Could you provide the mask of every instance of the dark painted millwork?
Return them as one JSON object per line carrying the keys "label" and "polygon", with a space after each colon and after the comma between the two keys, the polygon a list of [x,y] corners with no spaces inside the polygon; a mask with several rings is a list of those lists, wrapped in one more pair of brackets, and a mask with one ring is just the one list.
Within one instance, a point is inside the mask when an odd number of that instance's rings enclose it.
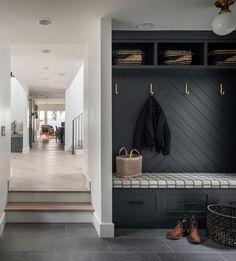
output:
{"label": "dark painted millwork", "polygon": [[23,148],[23,136],[18,136],[14,137],[11,137],[11,152],[22,152]]}
{"label": "dark painted millwork", "polygon": [[168,228],[174,225],[177,218],[183,218],[186,214],[189,218],[194,214],[199,219],[200,227],[205,227],[207,206],[211,204],[219,204],[232,206],[236,206],[236,189],[160,189],[113,189],[113,221],[116,227],[121,228]]}
{"label": "dark painted millwork", "polygon": [[[134,47],[140,47],[149,57],[142,65],[127,66],[113,66],[112,76],[113,80],[112,90],[113,114],[113,171],[115,171],[115,157],[122,146],[132,149],[134,128],[141,109],[149,94],[149,86],[152,82],[155,97],[162,107],[167,118],[172,134],[171,152],[169,156],[163,156],[147,149],[142,151],[143,159],[143,172],[171,172],[180,173],[203,172],[208,173],[213,172],[236,172],[236,73],[236,65],[212,65],[208,55],[210,51],[217,49],[236,49],[236,32],[226,36],[217,36],[209,31],[113,31],[113,48]],[[185,215],[195,214],[199,219],[200,226],[204,228],[206,215],[207,205],[214,204],[236,205],[236,189],[113,189],[113,221],[117,227],[132,228],[161,228],[173,226],[177,218],[181,218]],[[161,65],[159,58],[161,51],[172,49],[190,49],[194,54],[192,65]],[[190,95],[184,95],[184,89],[187,84]],[[220,95],[220,85],[224,87],[225,95]],[[115,95],[115,85],[119,94]]]}
{"label": "dark painted millwork", "polygon": [[141,40],[139,39],[147,40],[151,40],[155,39],[162,40],[175,40],[173,41],[180,40],[204,40],[221,41],[236,40],[236,31],[228,35],[223,36],[219,36],[215,34],[211,31],[173,31],[169,30],[171,31],[114,31],[112,32],[112,36],[113,40]]}
{"label": "dark painted millwork", "polygon": [[[133,136],[135,125],[141,109],[149,95],[149,84],[153,82],[153,88],[155,93],[155,97],[162,107],[168,120],[172,135],[171,151],[169,156],[157,155],[155,151],[143,150],[143,172],[236,172],[236,156],[235,152],[236,144],[236,119],[235,115],[236,109],[236,75],[234,70],[221,69],[217,70],[184,70],[180,69],[166,70],[145,70],[132,69],[128,70],[113,70],[113,84],[118,83],[119,94],[115,95],[113,90],[113,158],[122,146],[132,149]],[[220,83],[222,83],[226,93],[223,97],[219,95],[219,89]],[[187,83],[190,93],[189,95],[183,95],[185,82]]]}
{"label": "dark painted millwork", "polygon": [[[171,152],[169,156],[156,155],[155,151],[146,150],[142,152],[143,156],[143,172],[236,172],[236,119],[235,115],[236,107],[236,65],[208,65],[208,52],[217,49],[231,48],[236,49],[236,32],[223,37],[217,36],[210,31],[113,31],[113,48],[141,48],[146,52],[148,59],[144,65],[138,66],[113,66],[113,95],[112,99],[113,105],[113,171],[115,171],[115,157],[122,146],[132,149],[134,128],[141,109],[149,95],[149,86],[152,82],[155,97],[162,107],[168,120],[172,134]],[[169,48],[191,49],[194,54],[193,65],[160,65],[158,59],[158,53]],[[226,95],[219,96],[220,84],[222,85]],[[185,83],[191,94],[183,95]],[[117,86],[119,94],[115,95],[115,86]]]}

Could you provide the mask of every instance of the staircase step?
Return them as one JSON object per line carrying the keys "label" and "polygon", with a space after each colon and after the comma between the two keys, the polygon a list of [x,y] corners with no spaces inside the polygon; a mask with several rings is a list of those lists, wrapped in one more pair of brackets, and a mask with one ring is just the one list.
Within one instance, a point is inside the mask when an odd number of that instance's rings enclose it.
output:
{"label": "staircase step", "polygon": [[9,202],[6,207],[5,210],[6,212],[11,211],[89,211],[93,212],[94,211],[92,205],[89,203],[71,203],[53,202],[55,203],[49,202],[22,202]]}
{"label": "staircase step", "polygon": [[11,202],[7,204],[5,211],[6,213],[6,219],[7,223],[74,223],[85,223],[83,222],[89,223],[93,221],[93,212],[94,210],[91,203],[68,203],[56,202],[52,203],[46,202],[39,202],[35,203],[31,202]]}
{"label": "staircase step", "polygon": [[76,202],[79,203],[86,202],[84,203],[91,202],[91,195],[89,190],[81,191],[47,191],[41,190],[43,191],[35,190],[18,190],[16,191],[9,191],[8,196],[8,202],[27,202],[40,203],[47,202],[51,203],[56,202],[65,202],[72,203]]}

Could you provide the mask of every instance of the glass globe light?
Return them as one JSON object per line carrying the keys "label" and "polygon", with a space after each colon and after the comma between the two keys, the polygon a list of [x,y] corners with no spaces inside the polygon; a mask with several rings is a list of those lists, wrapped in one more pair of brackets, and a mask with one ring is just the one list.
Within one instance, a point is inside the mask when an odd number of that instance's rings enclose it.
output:
{"label": "glass globe light", "polygon": [[212,23],[212,28],[214,33],[218,35],[225,35],[229,34],[234,31],[236,26],[236,22],[235,20],[232,12],[227,10],[228,11],[223,11],[218,14],[214,19]]}

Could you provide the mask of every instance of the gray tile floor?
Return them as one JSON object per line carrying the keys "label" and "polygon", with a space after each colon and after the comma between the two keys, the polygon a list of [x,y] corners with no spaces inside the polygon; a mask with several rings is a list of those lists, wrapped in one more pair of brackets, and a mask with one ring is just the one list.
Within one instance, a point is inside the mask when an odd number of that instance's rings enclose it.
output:
{"label": "gray tile floor", "polygon": [[236,248],[231,248],[208,241],[201,245],[192,245],[184,238],[178,241],[174,241],[166,239],[166,230],[147,229],[145,230],[133,230],[125,229],[116,231],[116,238],[112,239],[99,239],[92,225],[88,224],[7,224],[3,235],[0,239],[0,261],[81,261],[121,261],[119,260],[149,261],[236,261]]}

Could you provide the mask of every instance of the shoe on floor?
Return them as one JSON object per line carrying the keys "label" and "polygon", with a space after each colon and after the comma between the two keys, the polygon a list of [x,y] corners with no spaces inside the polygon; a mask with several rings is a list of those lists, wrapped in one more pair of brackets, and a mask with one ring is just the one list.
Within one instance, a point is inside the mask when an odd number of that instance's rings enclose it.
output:
{"label": "shoe on floor", "polygon": [[197,244],[201,244],[203,241],[203,239],[198,229],[198,222],[197,218],[193,215],[191,219],[189,232],[188,239],[190,243]]}
{"label": "shoe on floor", "polygon": [[167,234],[167,238],[174,240],[177,240],[181,238],[185,235],[186,231],[186,219],[185,219],[182,220],[178,219],[176,224],[174,228],[170,229]]}

